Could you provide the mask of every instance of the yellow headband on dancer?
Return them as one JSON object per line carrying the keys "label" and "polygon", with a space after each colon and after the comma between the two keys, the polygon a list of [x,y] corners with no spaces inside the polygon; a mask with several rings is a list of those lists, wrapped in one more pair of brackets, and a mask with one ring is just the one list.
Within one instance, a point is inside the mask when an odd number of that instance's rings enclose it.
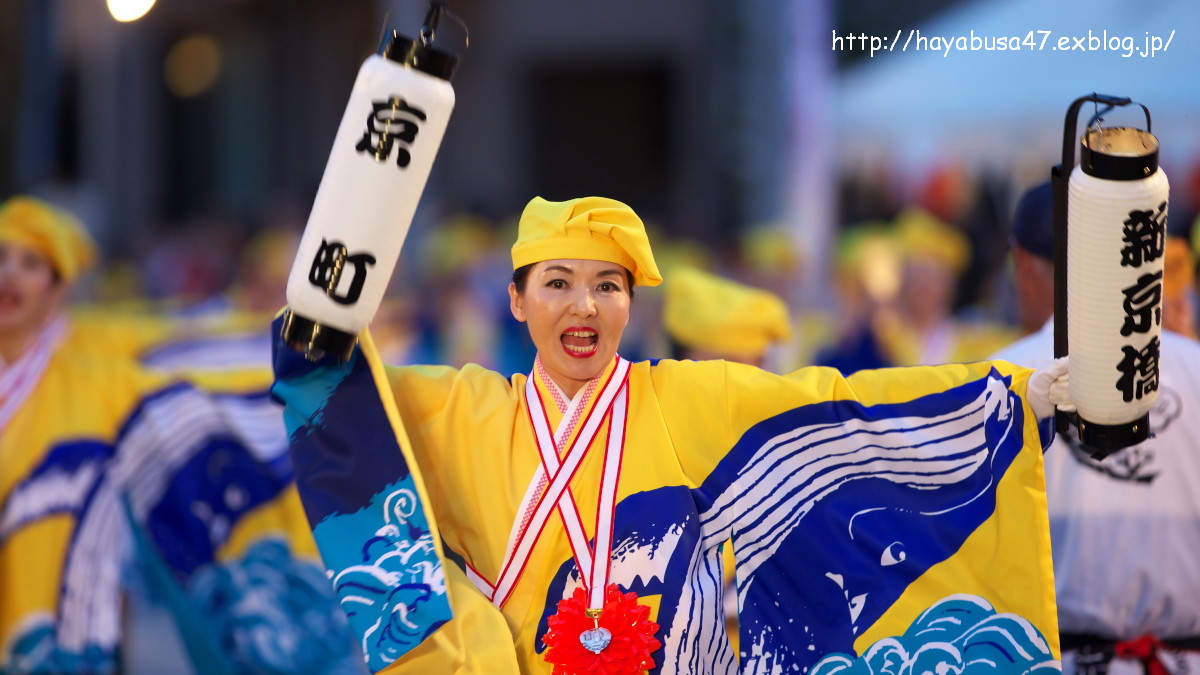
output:
{"label": "yellow headband on dancer", "polygon": [[970,258],[970,248],[966,237],[957,229],[939,219],[929,212],[919,208],[911,207],[901,212],[897,217],[895,223],[897,241],[905,259],[930,260],[958,273],[964,272]]}
{"label": "yellow headband on dancer", "polygon": [[654,259],[643,222],[630,207],[616,200],[598,197],[587,197],[554,203],[536,196],[526,206],[519,221],[517,242],[512,247],[513,268],[552,259],[576,259],[604,261],[621,265],[633,273],[634,285],[655,286],[663,281]]}
{"label": "yellow headband on dancer", "polygon": [[16,196],[0,205],[0,242],[20,244],[43,254],[64,281],[71,282],[94,262],[96,255],[95,244],[82,225],[74,216],[43,201],[28,196]]}
{"label": "yellow headband on dancer", "polygon": [[791,334],[789,313],[783,301],[772,293],[712,275],[696,269],[681,267],[671,269],[671,278],[665,286],[664,322],[671,337],[684,346],[732,356],[760,358],[771,344],[789,338]]}
{"label": "yellow headband on dancer", "polygon": [[1164,254],[1164,268],[1163,295],[1168,298],[1176,298],[1181,296],[1193,286],[1195,278],[1191,250],[1186,239],[1179,237],[1167,236]]}

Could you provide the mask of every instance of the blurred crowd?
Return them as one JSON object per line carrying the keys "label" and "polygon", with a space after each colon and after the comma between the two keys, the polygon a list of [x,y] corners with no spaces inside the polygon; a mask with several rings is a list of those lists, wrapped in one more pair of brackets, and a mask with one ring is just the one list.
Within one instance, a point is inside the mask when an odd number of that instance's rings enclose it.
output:
{"label": "blurred crowd", "polygon": [[[674,234],[670,223],[647,222],[668,276],[672,268],[693,268],[772,293],[788,304],[789,332],[770,352],[765,366],[780,373],[811,364],[835,366],[847,373],[866,368],[979,360],[1036,328],[1017,306],[1009,250],[1011,210],[1024,185],[984,178],[968,181],[937,171],[907,198],[863,176],[843,181],[843,222],[834,229],[834,247],[820,268],[827,273],[817,305],[794,306],[795,286],[813,279],[808,261],[779,224],[760,224],[739,228],[725,241],[697,240]],[[132,319],[140,329],[129,345],[152,363],[188,359],[203,366],[204,350],[186,337],[257,333],[284,303],[287,279],[306,219],[303,204],[280,204],[254,222],[221,216],[195,217],[170,225],[102,260],[97,270],[77,284],[76,312]],[[388,292],[371,327],[384,359],[393,364],[436,363],[457,366],[472,362],[507,373],[524,371],[534,352],[526,332],[510,315],[506,290],[517,213],[498,218],[436,202],[418,212]],[[640,291],[621,353],[634,360],[675,355],[662,317],[666,287]],[[1196,258],[1188,193],[1173,197],[1170,230],[1188,257],[1175,259],[1172,268],[1193,270]],[[224,343],[223,361],[264,363],[266,342],[242,342],[245,353],[232,354]],[[1191,283],[1174,286],[1170,300],[1193,311],[1196,292]]]}

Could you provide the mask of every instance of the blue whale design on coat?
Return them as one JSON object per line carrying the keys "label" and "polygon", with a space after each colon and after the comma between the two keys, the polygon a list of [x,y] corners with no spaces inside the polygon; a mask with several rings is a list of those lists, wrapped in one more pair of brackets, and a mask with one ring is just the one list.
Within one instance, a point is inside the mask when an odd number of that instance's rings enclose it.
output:
{"label": "blue whale design on coat", "polygon": [[[966,539],[996,511],[996,486],[1022,447],[1024,419],[1020,399],[1007,388],[1007,379],[994,375],[910,402],[865,407],[855,403],[827,402],[799,407],[758,423],[743,436],[698,489],[673,486],[627,496],[616,507],[612,580],[640,596],[661,595],[658,620],[663,648],[653,655],[660,671],[725,672],[732,656],[722,625],[711,613],[721,611],[719,546],[732,537],[737,565],[742,672],[805,671],[830,652],[853,653],[853,640],[882,616],[912,582],[955,553]],[[549,588],[538,635],[545,635],[546,620],[580,582],[573,560],[565,560]]]}

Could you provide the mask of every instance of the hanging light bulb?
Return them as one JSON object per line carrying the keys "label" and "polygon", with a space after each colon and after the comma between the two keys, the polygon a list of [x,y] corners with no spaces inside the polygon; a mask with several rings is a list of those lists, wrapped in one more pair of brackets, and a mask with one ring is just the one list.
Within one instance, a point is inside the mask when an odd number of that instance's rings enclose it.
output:
{"label": "hanging light bulb", "polygon": [[[1149,130],[1149,111],[1146,130],[1129,127],[1103,128],[1098,117],[1080,139],[1080,161],[1067,178],[1064,169],[1074,163],[1071,155],[1055,172],[1056,244],[1057,277],[1056,282],[1056,355],[1070,354],[1070,394],[1078,413],[1069,421],[1076,425],[1081,443],[1100,456],[1147,439],[1149,412],[1157,396],[1161,326],[1163,268],[1169,195],[1168,179],[1158,165],[1159,142]],[[1074,115],[1082,101],[1093,100],[1113,106],[1129,104],[1129,100],[1095,95],[1076,101],[1067,121],[1074,142]],[[1065,257],[1063,243],[1060,219],[1065,220]]]}
{"label": "hanging light bulb", "polygon": [[139,19],[143,16],[154,6],[156,0],[107,0],[107,6],[112,17],[119,22],[130,22]]}

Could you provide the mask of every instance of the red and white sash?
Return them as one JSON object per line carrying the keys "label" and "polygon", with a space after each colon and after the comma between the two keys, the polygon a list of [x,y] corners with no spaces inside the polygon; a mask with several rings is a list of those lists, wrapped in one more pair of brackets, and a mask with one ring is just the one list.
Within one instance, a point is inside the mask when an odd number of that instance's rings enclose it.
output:
{"label": "red and white sash", "polygon": [[[564,524],[576,563],[588,590],[590,607],[598,608],[604,606],[604,590],[608,584],[613,532],[613,520],[626,430],[629,362],[617,355],[615,366],[600,391],[595,404],[582,420],[565,415],[556,434],[551,434],[548,417],[534,383],[535,373],[531,373],[526,384],[526,399],[542,465],[532,478],[529,493],[537,499],[532,516],[525,522],[516,524],[496,583],[492,584],[468,564],[467,576],[498,608],[503,606],[526,568],[529,558],[553,511],[557,508]],[[596,517],[594,549],[589,543],[569,485],[606,417],[610,420]],[[582,426],[560,463],[558,447],[566,442],[577,425]],[[537,497],[541,481],[549,482],[547,488]]]}

